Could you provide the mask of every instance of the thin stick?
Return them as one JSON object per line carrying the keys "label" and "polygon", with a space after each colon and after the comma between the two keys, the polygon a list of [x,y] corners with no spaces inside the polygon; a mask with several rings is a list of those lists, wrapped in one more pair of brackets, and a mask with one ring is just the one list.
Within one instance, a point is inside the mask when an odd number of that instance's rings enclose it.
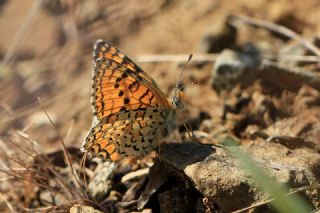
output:
{"label": "thin stick", "polygon": [[257,27],[261,27],[269,30],[275,32],[279,33],[291,39],[293,39],[297,41],[303,45],[304,47],[312,52],[317,56],[318,56],[318,60],[320,63],[320,50],[312,43],[305,39],[301,36],[295,32],[283,26],[265,21],[252,18],[244,16],[233,16],[230,21],[240,21],[247,24]]}
{"label": "thin stick", "polygon": [[[187,60],[185,59],[189,57],[189,54],[147,54],[143,55],[140,55],[135,57],[135,61],[137,61],[141,63],[156,62],[184,62]],[[202,62],[205,61],[211,62],[216,60],[216,58],[220,55],[218,54],[196,54],[192,56],[192,60],[193,62],[198,61]]]}
{"label": "thin stick", "polygon": [[[47,157],[45,154],[43,155],[38,155],[44,160],[41,162],[46,162],[42,165],[45,165],[45,169],[46,168],[56,176],[56,180],[57,184],[60,184],[61,188],[63,188],[70,198],[71,199],[74,195],[73,191],[69,189],[67,185],[61,176],[61,175],[56,172],[54,168],[56,168],[55,167]],[[32,157],[35,157],[32,153],[28,152],[21,146],[10,140],[8,141],[10,142],[14,145],[20,150],[26,153]],[[19,161],[10,157],[6,157],[8,158],[11,160],[12,160],[26,168],[27,172],[28,170],[31,175],[32,173],[32,172],[28,167],[27,165],[22,164],[23,161],[21,160]],[[28,136],[18,131],[17,132],[18,134],[26,139],[30,141],[33,141]],[[39,179],[46,179],[49,177],[45,177],[43,176],[39,173],[35,173],[35,177]]]}
{"label": "thin stick", "polygon": [[[43,176],[39,173],[37,173],[31,169],[25,164],[22,163],[24,162],[18,161],[18,160],[11,157],[7,156],[8,159],[15,162],[16,163],[25,168],[26,171],[30,174],[35,174],[36,179],[44,179],[42,180],[49,178],[45,176]],[[11,176],[12,175],[16,177],[18,177],[20,175],[21,178],[23,179],[24,176],[18,172],[16,171],[18,170],[9,169],[6,173],[5,171],[7,170],[0,169],[0,171],[5,173],[8,174],[11,172]]]}
{"label": "thin stick", "polygon": [[276,59],[281,57],[281,60],[286,61],[293,61],[310,62],[318,62],[319,60],[318,56],[314,56],[298,55],[292,55],[288,54],[288,55],[279,54],[273,55],[275,54],[262,54],[262,56],[268,59]]}
{"label": "thin stick", "polygon": [[[8,139],[8,142],[15,146],[17,148],[24,153],[25,153],[31,157],[35,158],[34,157],[39,153],[34,154],[27,148],[22,146],[21,144],[17,144],[17,143],[10,139]],[[19,134],[21,133],[20,131],[16,131],[18,135],[22,137],[30,142],[31,139],[30,138],[26,138],[23,134]]]}
{"label": "thin stick", "polygon": [[[28,179],[26,181],[30,183],[34,184],[40,187],[42,187],[46,189],[55,193],[57,193],[61,194],[65,196],[65,194],[61,192],[46,184],[46,185],[40,183],[35,181],[36,180],[32,180]],[[23,175],[16,173],[10,173],[11,171],[10,172],[5,170],[0,169],[0,172],[7,174],[9,176],[23,180],[25,180]]]}
{"label": "thin stick", "polygon": [[74,127],[75,121],[73,120],[72,119],[71,124],[68,129],[65,137],[64,141],[68,142],[69,139]]}
{"label": "thin stick", "polygon": [[[85,168],[87,156],[88,152],[85,152],[82,158],[80,163],[79,176],[80,178],[80,171],[82,170],[84,185],[84,186],[86,190],[86,192],[89,192],[88,181],[86,177],[86,173],[85,170],[86,172]],[[88,198],[87,194],[88,193],[83,193],[87,196]]]}
{"label": "thin stick", "polygon": [[[67,183],[60,174],[56,171],[55,167],[52,163],[48,158],[46,155],[42,155],[41,158],[43,158],[44,166],[45,166],[44,168],[48,169],[56,178],[55,177],[55,182],[56,182],[58,186],[59,184],[61,188],[69,195],[69,199],[71,199],[76,196],[74,192],[73,188],[70,187],[69,188]],[[36,175],[39,176],[38,172],[37,171]],[[66,195],[65,197],[67,198]]]}
{"label": "thin stick", "polygon": [[[155,63],[172,62],[185,62],[185,58],[189,57],[188,56],[187,54],[146,54],[144,55],[139,55],[135,57],[135,61],[139,62],[140,63],[152,63],[157,62]],[[270,54],[266,53],[261,55],[264,56],[262,57],[269,59],[276,59],[280,57],[281,57],[281,60],[288,61],[293,61],[312,62],[318,62],[319,60],[320,59],[316,56],[295,55],[287,54],[289,55],[279,54]],[[219,55],[220,54],[194,54],[191,63],[194,62],[214,62]]]}
{"label": "thin stick", "polygon": [[20,179],[23,179],[22,173],[21,175],[19,172],[12,170],[7,170],[7,169],[5,170],[0,168],[0,172],[5,173],[3,174],[7,175],[7,177],[9,176]]}

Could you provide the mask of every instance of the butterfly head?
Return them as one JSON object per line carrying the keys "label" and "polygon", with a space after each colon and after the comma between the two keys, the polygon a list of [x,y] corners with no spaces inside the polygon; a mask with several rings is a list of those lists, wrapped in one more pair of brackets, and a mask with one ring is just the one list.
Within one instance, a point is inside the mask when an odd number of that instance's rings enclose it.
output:
{"label": "butterfly head", "polygon": [[184,106],[182,99],[183,99],[184,95],[183,91],[182,91],[184,87],[183,85],[177,85],[175,93],[172,99],[172,104],[175,108],[182,109]]}
{"label": "butterfly head", "polygon": [[174,97],[173,95],[172,103],[175,108],[181,109],[185,106],[184,105],[182,100],[184,96],[183,90],[184,86],[182,82],[182,75],[185,68],[188,63],[192,58],[192,54],[190,54],[188,59],[184,65],[183,66],[180,72],[179,77],[177,82]]}

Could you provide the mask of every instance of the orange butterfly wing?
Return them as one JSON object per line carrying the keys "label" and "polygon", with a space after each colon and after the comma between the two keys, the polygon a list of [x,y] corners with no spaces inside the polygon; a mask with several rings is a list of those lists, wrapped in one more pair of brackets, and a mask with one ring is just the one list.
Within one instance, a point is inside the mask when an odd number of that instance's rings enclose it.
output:
{"label": "orange butterfly wing", "polygon": [[167,135],[168,130],[166,122],[167,117],[172,110],[172,106],[168,101],[166,96],[159,88],[152,78],[140,68],[122,52],[114,46],[102,40],[97,40],[94,46],[94,51],[93,55],[94,63],[92,93],[92,108],[94,116],[93,125],[81,147],[81,151],[88,151],[96,156],[115,161],[120,160],[127,156],[139,156],[147,153],[157,145],[160,139]]}
{"label": "orange butterfly wing", "polygon": [[170,108],[171,106],[163,92],[159,88],[150,76],[141,69],[136,64],[117,48],[109,43],[101,40],[97,40],[94,46],[94,52],[93,56],[94,62],[94,66],[92,96],[92,106],[93,112],[96,117],[100,121],[109,116],[109,123],[116,119],[112,116],[121,111],[124,111],[154,107],[161,107]]}

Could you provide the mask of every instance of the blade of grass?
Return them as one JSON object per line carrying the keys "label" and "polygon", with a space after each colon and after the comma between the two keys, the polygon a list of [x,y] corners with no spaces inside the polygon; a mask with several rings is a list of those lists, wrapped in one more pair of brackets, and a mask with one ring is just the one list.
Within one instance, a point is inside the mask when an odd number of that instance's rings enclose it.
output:
{"label": "blade of grass", "polygon": [[239,149],[235,140],[230,137],[226,137],[223,141],[223,143],[232,154],[238,159],[241,166],[251,174],[253,178],[256,183],[261,189],[261,190],[269,195],[274,199],[270,204],[278,211],[284,213],[290,212],[292,213],[311,212],[312,208],[300,197],[296,193],[289,196],[285,196],[288,192],[287,188],[283,186],[279,186],[279,184],[273,180],[250,158],[243,151]]}

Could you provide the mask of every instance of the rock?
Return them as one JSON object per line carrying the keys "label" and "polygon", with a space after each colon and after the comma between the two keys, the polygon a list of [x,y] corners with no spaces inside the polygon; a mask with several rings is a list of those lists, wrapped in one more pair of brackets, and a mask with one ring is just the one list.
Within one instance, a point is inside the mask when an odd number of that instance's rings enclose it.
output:
{"label": "rock", "polygon": [[[265,200],[269,197],[260,191],[253,178],[246,170],[242,169],[237,160],[226,149],[217,147],[214,150],[210,145],[206,145],[193,143],[185,143],[183,144],[166,144],[161,147],[161,162],[167,170],[172,171],[171,175],[179,178],[184,177],[186,182],[191,182],[196,189],[201,193],[203,197],[208,199],[208,203],[220,211],[225,212],[231,212]],[[281,184],[285,184],[293,188],[318,184],[319,182],[320,155],[316,152],[310,149],[304,149],[290,150],[286,147],[279,144],[267,143],[263,141],[256,141],[240,146],[240,147],[255,160],[258,165],[265,169],[266,173],[272,177],[277,182]],[[317,208],[319,201],[319,196],[311,195],[310,189],[303,195]],[[262,212],[268,207],[258,209]],[[173,185],[169,190],[175,190]]]}
{"label": "rock", "polygon": [[110,191],[112,187],[112,180],[111,178],[115,169],[116,168],[114,163],[106,162],[98,164],[98,165],[94,172],[93,178],[90,182],[88,187],[89,189],[90,195],[93,197],[97,200],[101,200],[105,198],[107,196]]}
{"label": "rock", "polygon": [[171,168],[165,165],[159,159],[151,168],[148,177],[148,182],[144,191],[141,195],[137,202],[138,211],[145,208],[145,206],[149,206],[153,209],[158,209],[162,212],[203,212],[206,208],[202,201],[203,197],[194,187],[190,181],[185,181],[183,177],[176,172],[174,168]]}
{"label": "rock", "polygon": [[253,47],[251,47],[252,50],[245,53],[240,53],[227,49],[222,52],[217,58],[214,66],[212,72],[212,87],[218,91],[225,89],[229,90],[233,88],[237,84],[242,84],[246,85],[251,84],[254,79],[255,74],[255,70],[257,70],[261,61],[259,50],[258,50]]}
{"label": "rock", "polygon": [[264,87],[271,88],[276,92],[281,92],[284,90],[297,91],[305,84],[310,86],[320,91],[320,77],[313,73],[298,67],[290,67],[282,66],[275,62],[266,59],[262,60],[259,49],[251,45],[246,48],[249,50],[244,49],[245,51],[240,53],[230,50],[224,50],[217,58],[211,75],[212,81],[212,87],[219,92],[222,90],[230,90],[238,84],[243,88],[245,88],[253,84],[254,80],[261,80]]}
{"label": "rock", "polygon": [[97,210],[90,206],[86,206],[75,204],[77,205],[72,206],[70,209],[70,213],[102,213],[102,211]]}

